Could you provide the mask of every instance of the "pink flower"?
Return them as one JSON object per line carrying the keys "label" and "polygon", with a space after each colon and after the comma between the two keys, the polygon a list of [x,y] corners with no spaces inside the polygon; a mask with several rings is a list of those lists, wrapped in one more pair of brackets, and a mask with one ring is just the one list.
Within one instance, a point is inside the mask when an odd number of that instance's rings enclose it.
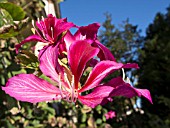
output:
{"label": "pink flower", "polygon": [[107,119],[111,119],[115,117],[116,117],[116,113],[115,112],[111,110],[110,112],[109,110],[109,112],[105,114],[106,119],[109,120]]}
{"label": "pink flower", "polygon": [[32,35],[28,37],[20,43],[21,44],[16,45],[16,52],[18,52],[18,50],[21,46],[22,45],[28,42],[34,41],[41,42],[49,44],[56,44],[59,39],[60,38],[62,33],[68,30],[72,27],[74,26],[74,24],[69,22],[68,23],[66,18],[62,19],[58,19],[51,14],[49,14],[47,18],[44,19],[44,17],[40,22],[39,19],[36,23],[36,25],[38,28],[37,30],[35,27],[33,22],[33,26],[35,30],[35,34]]}
{"label": "pink flower", "polygon": [[[6,87],[1,87],[5,92],[18,100],[25,101],[33,103],[45,101],[55,100],[59,100],[63,99],[69,102],[73,102],[75,103],[78,99],[82,103],[88,106],[93,108],[98,105],[107,103],[113,96],[124,96],[130,98],[136,96],[143,96],[152,102],[149,91],[145,89],[136,89],[127,83],[124,82],[121,77],[114,78],[107,83],[103,84],[101,82],[105,77],[116,70],[123,68],[138,68],[138,64],[126,64],[118,63],[114,61],[106,60],[101,61],[95,65],[95,66],[89,74],[87,79],[85,82],[81,82],[84,73],[89,63],[92,59],[98,55],[100,49],[96,47],[93,47],[90,41],[84,40],[80,40],[72,43],[70,46],[67,54],[68,58],[68,64],[64,64],[58,57],[58,47],[53,45],[49,46],[45,49],[40,51],[39,57],[40,61],[40,68],[44,75],[49,77],[58,84],[55,86],[48,82],[32,74],[21,74],[13,77],[8,80]],[[92,89],[92,92],[84,96],[84,92],[85,92]]]}

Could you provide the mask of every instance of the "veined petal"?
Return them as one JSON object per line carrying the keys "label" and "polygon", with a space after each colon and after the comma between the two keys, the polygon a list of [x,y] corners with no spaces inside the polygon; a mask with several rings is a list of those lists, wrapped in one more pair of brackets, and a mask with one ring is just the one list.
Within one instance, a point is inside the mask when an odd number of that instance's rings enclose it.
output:
{"label": "veined petal", "polygon": [[114,61],[105,60],[107,61],[102,61],[97,64],[93,69],[91,73],[90,73],[88,78],[85,84],[79,91],[80,92],[82,92],[93,88],[100,84],[101,80],[107,76],[110,72],[118,69],[121,69],[123,65],[122,63],[118,63]]}
{"label": "veined petal", "polygon": [[32,35],[28,37],[20,43],[16,45],[15,44],[16,52],[17,53],[18,53],[18,49],[24,44],[28,42],[35,41],[39,42],[37,41],[46,43],[47,41],[41,38],[40,36],[36,35]]}
{"label": "veined petal", "polygon": [[52,85],[46,81],[37,77],[32,74],[21,74],[16,76],[15,76],[9,79],[6,85],[6,87],[2,87],[2,91],[3,90],[8,94],[13,97],[17,99],[17,100],[29,102],[33,103],[45,101],[56,100],[61,99],[60,93],[59,89]]}
{"label": "veined petal", "polygon": [[99,86],[95,88],[94,89],[90,94],[84,96],[80,96],[79,94],[78,98],[82,103],[88,106],[93,108],[102,103],[103,101],[103,99],[104,101],[106,96],[107,98],[113,89],[113,87],[109,86]]}
{"label": "veined petal", "polygon": [[83,72],[87,62],[91,59],[98,54],[99,50],[98,48],[95,48],[91,46],[88,42],[84,41],[77,41],[73,43],[72,43],[70,47],[70,49],[68,53],[68,60],[73,76],[74,74],[75,82],[75,87],[77,90],[78,86],[78,83]]}
{"label": "veined petal", "polygon": [[52,46],[48,46],[40,51],[39,56],[40,64],[40,68],[43,73],[44,74],[49,77],[58,82],[60,81],[59,78],[59,73],[62,74],[63,72],[63,68],[59,65],[58,58],[58,48],[56,44],[56,46],[50,45]]}

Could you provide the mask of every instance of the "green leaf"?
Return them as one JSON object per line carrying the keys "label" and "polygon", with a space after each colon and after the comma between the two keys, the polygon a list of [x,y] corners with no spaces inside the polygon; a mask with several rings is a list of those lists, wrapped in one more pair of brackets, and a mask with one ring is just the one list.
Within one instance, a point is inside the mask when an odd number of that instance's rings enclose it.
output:
{"label": "green leaf", "polygon": [[84,123],[87,119],[87,115],[85,114],[84,113],[81,119],[82,120],[80,121]]}
{"label": "green leaf", "polygon": [[15,63],[11,63],[7,68],[8,71],[20,71],[20,65],[19,65]]}
{"label": "green leaf", "polygon": [[55,109],[52,108],[48,106],[43,108],[41,109],[45,111],[46,111],[52,114],[53,115],[55,115]]}
{"label": "green leaf", "polygon": [[105,123],[106,122],[106,118],[103,114],[102,119]]}
{"label": "green leaf", "polygon": [[28,51],[24,50],[23,50],[20,52],[26,55],[26,56],[30,58],[30,60],[34,62],[38,62],[38,60],[37,56],[34,56],[36,55]]}
{"label": "green leaf", "polygon": [[10,15],[12,16],[13,20],[18,21],[22,20],[23,18],[24,20],[25,14],[25,13],[23,9],[19,6],[16,5],[12,3],[6,2],[8,3],[0,3],[0,8],[4,9],[9,12]]}
{"label": "green leaf", "polygon": [[20,55],[19,53],[16,57],[17,61],[23,65],[24,67],[32,69],[38,70],[39,65],[38,58],[32,53],[28,51],[22,50]]}
{"label": "green leaf", "polygon": [[101,111],[102,110],[102,106],[100,105],[99,104],[96,108],[96,111]]}
{"label": "green leaf", "polygon": [[[9,128],[16,128],[10,123],[9,118],[8,120],[4,120],[5,124],[6,127]],[[3,121],[3,120],[2,119],[2,121]]]}
{"label": "green leaf", "polygon": [[9,26],[10,24],[10,27],[12,23],[13,25],[13,20],[10,14],[4,9],[1,9],[0,7],[0,27],[2,27],[3,26],[4,28],[1,28],[0,29],[0,33],[2,33],[2,32],[7,26],[4,27],[5,26],[3,25],[7,25]]}
{"label": "green leaf", "polygon": [[102,121],[99,117],[96,121],[96,124],[101,124],[102,122]]}
{"label": "green leaf", "polygon": [[18,32],[13,32],[15,31],[11,30],[10,31],[6,33],[0,34],[0,38],[3,39],[7,39],[11,37],[16,37],[14,36],[18,35]]}
{"label": "green leaf", "polygon": [[17,106],[17,104],[16,100],[8,95],[6,95],[6,97],[7,103],[11,103],[7,105],[8,109],[12,109],[12,108]]}

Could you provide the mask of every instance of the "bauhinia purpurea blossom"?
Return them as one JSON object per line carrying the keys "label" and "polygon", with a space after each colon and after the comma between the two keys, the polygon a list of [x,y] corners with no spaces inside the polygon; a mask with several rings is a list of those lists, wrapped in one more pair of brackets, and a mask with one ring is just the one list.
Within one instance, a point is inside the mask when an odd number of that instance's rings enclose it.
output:
{"label": "bauhinia purpurea blossom", "polygon": [[[93,108],[100,104],[101,105],[105,104],[110,101],[112,101],[112,97],[117,96],[124,96],[128,98],[131,98],[135,96],[144,97],[152,103],[150,92],[146,89],[137,89],[132,86],[128,83],[123,80],[121,76],[112,79],[108,82],[104,84],[103,79],[116,70],[120,70],[126,68],[138,68],[138,64],[130,63],[124,64],[116,62],[115,58],[107,48],[98,41],[97,36],[97,32],[99,27],[98,23],[91,24],[87,26],[79,27],[76,33],[73,36],[70,31],[70,28],[76,26],[72,23],[64,22],[50,15],[42,21],[38,21],[37,25],[41,33],[37,29],[37,35],[30,36],[20,43],[17,47],[18,48],[23,44],[30,41],[40,41],[49,44],[42,49],[41,48],[39,55],[40,69],[44,75],[50,78],[52,82],[48,82],[41,78],[33,74],[20,74],[13,77],[8,80],[5,87],[1,87],[6,93],[20,101],[24,101],[34,103],[46,101],[57,100],[64,100],[75,103],[79,101],[83,104]],[[59,38],[59,36],[65,31],[65,35]],[[56,25],[58,22],[63,24],[61,25]],[[47,23],[44,21],[49,21]],[[41,27],[44,25],[44,28]]]}
{"label": "bauhinia purpurea blossom", "polygon": [[18,53],[19,48],[24,44],[28,42],[36,41],[45,43],[45,45],[51,45],[49,44],[60,45],[57,43],[60,38],[61,37],[63,32],[65,32],[70,29],[70,28],[74,26],[74,24],[70,22],[69,21],[68,23],[66,18],[60,19],[58,19],[51,14],[49,14],[47,18],[43,18],[42,16],[42,20],[37,19],[39,20],[36,23],[37,28],[35,27],[34,22],[33,20],[32,22],[34,34],[28,37],[19,44],[16,45],[16,52]]}

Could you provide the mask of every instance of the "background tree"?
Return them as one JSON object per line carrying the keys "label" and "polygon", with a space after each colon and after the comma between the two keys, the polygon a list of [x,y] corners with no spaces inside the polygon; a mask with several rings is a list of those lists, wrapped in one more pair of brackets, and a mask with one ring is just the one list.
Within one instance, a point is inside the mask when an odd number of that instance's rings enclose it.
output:
{"label": "background tree", "polygon": [[170,85],[170,33],[170,7],[167,8],[167,12],[166,14],[158,13],[156,15],[153,22],[148,26],[145,41],[144,46],[141,51],[139,62],[142,68],[141,69],[139,75],[139,85],[137,85],[141,88],[147,88],[150,90],[153,100],[153,105],[148,104],[148,103],[143,100],[142,101],[142,105],[145,112],[145,120],[143,120],[145,125],[145,127],[149,128],[158,128],[163,127],[161,128],[166,128],[170,127]]}
{"label": "background tree", "polygon": [[[112,53],[118,61],[124,62],[125,63],[130,62],[135,63],[133,62],[137,62],[139,54],[138,50],[143,46],[143,38],[140,34],[140,30],[138,30],[137,25],[132,25],[129,21],[128,19],[121,24],[117,27],[112,23],[112,18],[110,14],[106,13],[106,15],[105,13],[106,19],[102,26],[103,27],[100,33],[99,37],[101,42],[110,49]],[[114,98],[112,103],[110,103],[106,106],[105,106],[109,111],[109,109],[114,110],[117,112],[117,116],[115,119],[107,121],[114,127],[131,127],[138,128],[141,124],[141,116],[140,116],[143,112],[136,104],[137,102],[135,98],[130,100],[122,97],[118,97],[120,98]],[[127,75],[131,80],[131,81],[135,86],[137,80],[136,76],[131,75],[137,70],[126,70]],[[113,76],[122,73],[120,72],[115,73],[111,75],[108,79],[112,78]]]}
{"label": "background tree", "polygon": [[137,51],[140,46],[141,48],[141,44],[143,40],[143,38],[140,34],[140,30],[138,30],[137,25],[131,25],[133,24],[129,23],[129,19],[126,20],[121,24],[117,27],[113,24],[112,23],[112,18],[110,14],[108,13],[105,14],[106,18],[106,19],[102,26],[103,28],[100,33],[100,35],[99,37],[101,42],[110,49],[113,54],[118,61],[129,62],[133,62],[137,59],[138,53]]}

